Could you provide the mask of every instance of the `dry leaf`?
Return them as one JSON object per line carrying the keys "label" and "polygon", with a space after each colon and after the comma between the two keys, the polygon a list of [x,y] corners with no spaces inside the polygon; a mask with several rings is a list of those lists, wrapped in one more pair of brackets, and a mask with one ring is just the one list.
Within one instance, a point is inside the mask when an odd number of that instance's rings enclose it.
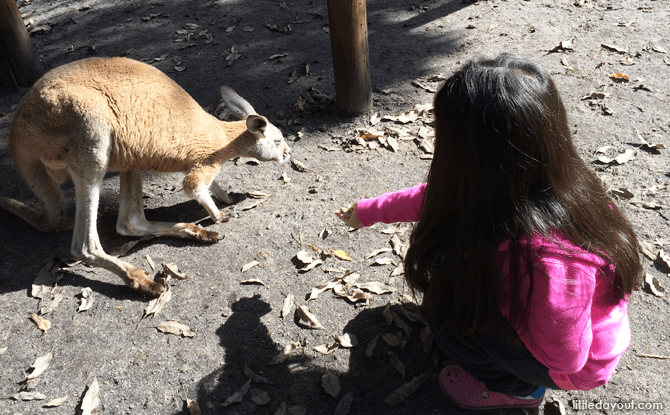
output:
{"label": "dry leaf", "polygon": [[13,399],[23,401],[41,400],[48,399],[46,398],[48,397],[41,393],[36,391],[27,392],[23,391],[25,392],[19,392],[19,393],[12,396]]}
{"label": "dry leaf", "polygon": [[393,312],[392,311],[393,322],[395,326],[402,330],[405,334],[407,338],[410,338],[412,333],[412,328],[397,314]]}
{"label": "dry leaf", "polygon": [[630,78],[627,76],[621,73],[613,73],[615,74],[611,74],[607,75],[609,78],[616,82],[622,83],[626,83],[630,81]]}
{"label": "dry leaf", "polygon": [[222,405],[222,406],[226,407],[234,403],[240,402],[246,394],[248,392],[252,379],[249,379],[239,390],[229,397],[226,400]]}
{"label": "dry leaf", "polygon": [[111,249],[110,254],[111,256],[118,257],[122,257],[127,255],[130,250],[138,244],[141,240],[134,240],[136,241],[131,241],[124,244]]}
{"label": "dry leaf", "polygon": [[338,349],[339,346],[337,342],[332,344],[324,344],[314,347],[314,350],[320,353],[325,355],[329,355],[333,353],[334,351]]}
{"label": "dry leaf", "polygon": [[366,129],[359,131],[359,133],[361,138],[366,141],[369,141],[377,139],[384,137],[384,132],[373,129]]}
{"label": "dry leaf", "polygon": [[46,295],[51,292],[52,287],[62,278],[62,274],[58,273],[60,266],[58,258],[51,258],[39,271],[32,285],[31,294],[33,297],[42,299]]}
{"label": "dry leaf", "polygon": [[382,313],[387,325],[391,325],[393,322],[393,314],[390,308],[392,306],[389,304],[387,304],[384,309]]}
{"label": "dry leaf", "polygon": [[663,249],[660,249],[657,257],[655,261],[659,264],[659,262],[667,268],[665,269],[670,269],[670,258]]}
{"label": "dry leaf", "polygon": [[51,323],[47,320],[40,316],[36,314],[31,314],[33,321],[37,324],[38,328],[44,332],[45,332],[51,327]]}
{"label": "dry leaf", "polygon": [[393,152],[397,152],[399,148],[399,147],[398,143],[396,139],[392,137],[387,137],[386,139],[387,145],[385,145],[393,151]]}
{"label": "dry leaf", "polygon": [[400,341],[397,335],[393,333],[385,333],[381,334],[382,339],[390,346],[393,347],[399,347],[400,345]]}
{"label": "dry leaf", "polygon": [[334,256],[342,260],[351,261],[352,261],[352,259],[345,251],[341,250],[335,250],[333,251],[332,251]]}
{"label": "dry leaf", "polygon": [[391,245],[395,254],[402,258],[404,258],[406,253],[406,249],[405,245],[400,239],[397,234],[394,234],[391,239],[390,242]]}
{"label": "dry leaf", "polygon": [[410,382],[406,383],[399,388],[393,391],[384,401],[386,403],[390,405],[395,405],[404,402],[406,398],[418,390],[423,383],[428,379],[428,375],[425,373],[420,375],[413,378]]}
{"label": "dry leaf", "polygon": [[42,406],[44,407],[57,407],[63,404],[69,397],[69,395],[66,395],[66,396],[52,400]]}
{"label": "dry leaf", "polygon": [[653,244],[647,242],[641,241],[639,241],[639,245],[640,251],[652,261],[656,261],[659,255],[660,249],[655,247]]}
{"label": "dry leaf", "polygon": [[546,415],[566,415],[566,410],[562,402],[554,398],[550,400],[546,400],[543,412]]}
{"label": "dry leaf", "polygon": [[289,314],[294,304],[294,298],[293,294],[289,293],[285,298],[283,302],[283,306],[281,312],[281,316],[284,321]]}
{"label": "dry leaf", "polygon": [[404,264],[401,263],[394,269],[390,275],[392,277],[398,276],[404,274]]}
{"label": "dry leaf", "polygon": [[325,228],[318,234],[318,236],[319,238],[324,239],[328,237],[332,232],[329,229]]}
{"label": "dry leaf", "polygon": [[92,306],[95,300],[92,290],[88,287],[84,287],[86,288],[82,288],[80,305],[76,311],[79,312],[88,311]]}
{"label": "dry leaf", "polygon": [[299,172],[307,172],[311,170],[312,169],[308,167],[303,163],[293,158],[291,158],[291,164],[294,169],[295,170]]}
{"label": "dry leaf", "polygon": [[393,352],[389,350],[388,352],[388,356],[391,363],[401,375],[404,380],[405,378],[405,366],[399,358]]}
{"label": "dry leaf", "polygon": [[26,377],[26,379],[32,379],[36,378],[42,374],[48,367],[54,355],[50,351],[49,353],[38,358],[34,362],[29,369],[29,372],[31,368],[32,370]]}
{"label": "dry leaf", "polygon": [[310,296],[307,301],[310,301],[317,298],[320,294],[335,287],[336,286],[341,284],[340,281],[333,281],[329,283],[317,285],[317,286],[312,288],[310,295]]}
{"label": "dry leaf", "polygon": [[373,265],[395,265],[393,259],[389,257],[384,257],[382,258],[377,258],[370,264]]}
{"label": "dry leaf", "polygon": [[664,297],[666,292],[665,288],[661,286],[660,282],[654,277],[649,273],[647,272],[645,276],[645,288],[647,288],[649,292],[658,297]]}
{"label": "dry leaf", "polygon": [[299,347],[300,343],[291,343],[286,345],[283,349],[277,356],[273,358],[269,365],[275,365],[283,363],[292,355],[296,354],[297,347]]}
{"label": "dry leaf", "polygon": [[349,392],[341,398],[337,405],[335,410],[334,415],[346,415],[350,412],[351,405],[353,402],[354,396],[353,392]]}
{"label": "dry leaf", "polygon": [[286,172],[283,172],[281,176],[282,181],[283,179],[284,185],[287,185],[291,180],[288,176]]}
{"label": "dry leaf", "polygon": [[618,46],[609,44],[601,44],[601,48],[602,47],[608,50],[623,54],[628,52],[627,49],[619,48]]}
{"label": "dry leaf", "polygon": [[303,268],[299,269],[300,272],[307,272],[313,269],[317,266],[324,264],[324,261],[320,259],[316,259],[309,264]]}
{"label": "dry leaf", "polygon": [[253,372],[251,369],[249,369],[245,362],[244,370],[244,374],[255,383],[274,385],[274,382],[273,382],[266,378]]}
{"label": "dry leaf", "polygon": [[326,392],[334,398],[338,397],[341,389],[339,377],[330,371],[326,371],[322,377],[322,386]]}
{"label": "dry leaf", "polygon": [[421,330],[420,337],[423,346],[422,350],[427,354],[429,354],[431,350],[433,342],[433,337],[428,326],[426,326]]}
{"label": "dry leaf", "polygon": [[390,293],[397,291],[394,287],[386,286],[380,282],[376,281],[372,281],[374,282],[369,282],[360,284],[356,284],[356,287],[373,293],[378,295]]}
{"label": "dry leaf", "polygon": [[152,271],[155,271],[155,264],[152,258],[151,258],[149,254],[146,254],[145,257],[146,260],[150,267],[151,267]]}
{"label": "dry leaf", "polygon": [[260,264],[259,261],[253,260],[255,261],[250,262],[246,264],[241,268],[241,272],[246,272],[255,266],[259,265]]}
{"label": "dry leaf", "polygon": [[666,54],[668,53],[667,50],[659,46],[654,46],[653,45],[652,50],[658,53]]}
{"label": "dry leaf", "polygon": [[250,197],[256,199],[264,199],[270,197],[271,195],[267,193],[260,191],[249,191],[245,192],[245,194]]}
{"label": "dry leaf", "polygon": [[189,327],[182,323],[177,321],[172,320],[168,320],[161,323],[156,327],[159,331],[170,334],[181,335],[185,337],[194,337],[195,333]]}
{"label": "dry leaf", "polygon": [[250,400],[255,404],[261,406],[265,405],[270,402],[270,398],[268,394],[268,393],[263,390],[253,388],[255,389],[250,389],[249,394]]}
{"label": "dry leaf", "polygon": [[150,301],[144,311],[145,313],[144,317],[147,317],[152,314],[154,316],[164,308],[167,303],[171,300],[171,287],[168,283],[168,278],[164,280],[164,285],[165,289],[161,295],[157,298]]}
{"label": "dry leaf", "polygon": [[642,208],[656,210],[663,208],[663,206],[655,202],[643,201],[630,201],[631,204]]}
{"label": "dry leaf", "polygon": [[187,408],[189,412],[189,415],[201,415],[201,410],[197,401],[193,400],[187,398]]}
{"label": "dry leaf", "polygon": [[164,274],[179,280],[184,280],[189,279],[192,277],[186,275],[186,274],[179,269],[175,264],[170,262],[171,263],[164,264],[163,269]]}
{"label": "dry leaf", "polygon": [[299,318],[300,322],[307,326],[308,328],[315,329],[326,329],[318,321],[314,315],[310,311],[307,306],[301,306],[297,308],[296,312]]}
{"label": "dry leaf", "polygon": [[360,290],[352,290],[352,294],[348,294],[342,290],[338,290],[334,289],[334,293],[339,297],[346,299],[352,303],[356,303],[360,301],[368,302],[372,295],[364,292]]}
{"label": "dry leaf", "polygon": [[371,357],[373,353],[380,335],[381,334],[378,334],[372,338],[367,344],[365,353],[367,357]]}
{"label": "dry leaf", "polygon": [[310,253],[308,251],[302,250],[303,251],[299,251],[296,255],[296,258],[301,262],[306,265],[311,263],[314,259]]}
{"label": "dry leaf", "polygon": [[241,211],[245,211],[250,210],[259,206],[269,199],[267,198],[260,198],[258,199],[251,199],[236,207],[236,209],[240,209]]}
{"label": "dry leaf", "polygon": [[240,282],[240,284],[251,285],[249,284],[258,285],[266,286],[266,284],[262,281],[263,280],[251,278],[253,279],[248,279]]}
{"label": "dry leaf", "polygon": [[89,387],[82,400],[81,407],[81,415],[96,415],[98,412],[97,408],[100,402],[99,399],[99,384],[96,377]]}
{"label": "dry leaf", "polygon": [[348,333],[346,333],[342,335],[337,335],[337,334],[333,336],[337,342],[340,346],[346,348],[350,348],[354,347],[358,345],[358,341],[355,335]]}
{"label": "dry leaf", "polygon": [[[56,309],[63,299],[64,297],[62,293],[58,292],[54,296],[52,300],[47,305],[43,306],[40,307],[39,314],[43,316],[52,312]],[[42,298],[41,302],[40,300],[40,306],[45,299],[46,298]]]}
{"label": "dry leaf", "polygon": [[365,256],[365,259],[369,259],[378,255],[382,253],[389,252],[393,249],[389,248],[380,248],[370,253]]}
{"label": "dry leaf", "polygon": [[634,196],[634,194],[628,190],[624,188],[612,188],[607,192],[620,197],[628,199],[635,197]]}

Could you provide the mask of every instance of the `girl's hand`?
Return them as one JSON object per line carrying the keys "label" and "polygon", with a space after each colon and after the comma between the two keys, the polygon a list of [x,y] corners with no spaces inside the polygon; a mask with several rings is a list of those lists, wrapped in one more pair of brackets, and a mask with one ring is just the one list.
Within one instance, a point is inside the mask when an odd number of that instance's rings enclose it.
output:
{"label": "girl's hand", "polygon": [[357,214],[357,203],[353,203],[355,204],[340,208],[338,211],[334,212],[336,216],[337,216],[342,220],[349,226],[356,229],[362,228],[364,227],[359,220]]}

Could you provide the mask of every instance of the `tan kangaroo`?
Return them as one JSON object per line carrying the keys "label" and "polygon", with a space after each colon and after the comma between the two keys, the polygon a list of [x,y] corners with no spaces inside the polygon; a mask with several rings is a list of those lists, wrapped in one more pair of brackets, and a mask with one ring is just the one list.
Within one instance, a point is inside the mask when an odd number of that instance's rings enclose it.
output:
{"label": "tan kangaroo", "polygon": [[87,264],[104,268],[122,277],[126,284],[148,296],[158,296],[163,290],[162,284],[153,282],[143,270],[105,253],[100,243],[96,227],[96,221],[101,184],[106,171],[120,172],[120,203],[116,229],[119,234],[129,236],[156,236],[169,235],[209,242],[220,240],[219,234],[189,223],[148,222],[145,218],[142,199],[142,171],[161,172],[184,172],[183,188],[186,194],[200,203],[217,224],[228,219],[218,210],[210,194],[227,204],[233,201],[214,179],[225,161],[237,156],[253,157],[259,160],[285,162],[291,153],[280,131],[264,117],[257,114],[250,104],[228,87],[221,87],[222,98],[232,113],[243,121],[223,122],[204,111],[191,96],[167,76],[152,66],[124,58],[91,58],[70,63],[49,71],[30,89],[17,108],[12,124],[9,145],[16,167],[36,196],[38,207],[34,208],[13,199],[0,198],[0,207],[16,215],[41,232],[53,232],[62,222],[63,198],[60,185],[71,177],[75,185],[76,209],[71,254]]}

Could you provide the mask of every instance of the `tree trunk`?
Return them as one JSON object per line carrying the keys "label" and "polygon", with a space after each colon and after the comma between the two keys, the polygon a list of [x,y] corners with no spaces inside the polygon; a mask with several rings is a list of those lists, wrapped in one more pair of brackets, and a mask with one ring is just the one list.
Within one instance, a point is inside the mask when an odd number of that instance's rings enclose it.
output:
{"label": "tree trunk", "polygon": [[372,97],[370,73],[366,5],[366,0],[327,0],[331,43],[338,108],[349,116],[356,116],[368,112],[372,107]]}
{"label": "tree trunk", "polygon": [[[15,79],[15,86],[29,87],[38,79],[42,76],[44,72],[42,64],[38,57],[24,23],[21,17],[15,0],[0,0],[0,48],[4,54],[6,64],[0,63],[0,81],[4,87],[6,80]],[[8,66],[11,72],[6,73]],[[1,55],[0,60],[3,60]]]}

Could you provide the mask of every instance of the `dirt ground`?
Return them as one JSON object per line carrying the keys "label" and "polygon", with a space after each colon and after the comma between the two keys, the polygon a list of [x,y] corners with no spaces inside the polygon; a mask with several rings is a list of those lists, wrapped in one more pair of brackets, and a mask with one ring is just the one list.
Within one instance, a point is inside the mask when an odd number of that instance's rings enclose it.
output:
{"label": "dirt ground", "polygon": [[[71,414],[77,412],[95,379],[99,384],[98,414],[189,414],[194,400],[204,414],[461,414],[441,396],[435,378],[441,367],[440,357],[422,341],[423,324],[415,320],[402,277],[391,274],[402,258],[389,250],[369,259],[365,256],[380,248],[391,248],[392,236],[405,239],[410,225],[390,229],[381,225],[350,233],[331,212],[344,204],[422,182],[430,162],[430,116],[412,112],[417,104],[428,104],[441,79],[472,56],[514,52],[545,66],[558,84],[569,112],[577,147],[630,218],[641,241],[651,244],[644,270],[663,287],[670,287],[669,269],[658,249],[670,250],[668,219],[670,128],[670,3],[664,0],[493,0],[462,4],[461,0],[368,0],[368,24],[375,117],[346,118],[336,110],[326,1],[212,0],[181,1],[21,0],[18,5],[46,68],[91,56],[125,56],[151,63],[169,75],[210,112],[217,112],[219,85],[231,85],[283,131],[298,164],[257,164],[243,160],[227,162],[217,178],[239,201],[226,209],[232,217],[228,223],[212,224],[203,208],[183,195],[180,175],[145,175],[144,191],[148,219],[196,222],[225,236],[213,246],[166,238],[138,242],[124,258],[148,271],[147,255],[159,266],[171,262],[193,278],[171,282],[172,298],[155,317],[142,318],[149,300],[130,290],[111,272],[79,265],[60,272],[61,278],[41,300],[32,296],[31,286],[39,271],[54,258],[67,259],[74,215],[72,184],[62,186],[67,199],[65,224],[56,232],[44,236],[13,216],[0,212],[0,414]],[[550,391],[544,413],[560,403],[567,413],[670,413],[669,301],[647,289],[634,293],[629,306],[633,340],[610,384],[591,391]],[[24,91],[0,97],[0,195],[30,202],[33,196],[14,169],[7,147],[9,123]],[[354,304],[329,290],[309,301],[313,287],[345,275],[345,269],[358,274],[357,284],[377,281],[391,291]],[[119,175],[109,174],[105,180],[97,226],[106,251],[134,240],[115,234]],[[295,254],[313,247],[329,254],[321,265],[302,273]],[[190,338],[161,332],[156,327],[167,319],[182,322],[196,334]],[[330,348],[325,355],[314,349],[347,333],[355,335],[359,346]],[[222,405],[248,382],[245,367],[272,383],[252,382],[240,402]],[[36,359],[51,353],[53,360],[37,380],[24,381]],[[324,329],[309,329],[294,312],[307,305]],[[89,311],[77,312],[84,288],[91,288],[94,301]],[[362,141],[360,131],[371,128],[385,133],[386,141]],[[52,327],[43,333],[30,317],[39,311]],[[21,388],[45,395],[42,400],[23,401],[18,394]],[[404,398],[394,391],[413,380],[418,389]],[[292,294],[296,306],[282,319],[283,303]],[[257,206],[250,192],[265,192],[271,196]],[[322,384],[339,376],[339,394]],[[273,361],[287,345],[293,349],[284,362]],[[43,408],[45,402],[68,396],[59,407]],[[383,312],[387,306],[398,317],[389,325]],[[353,260],[339,260],[331,251],[344,250]],[[59,296],[63,300],[50,311],[42,308]],[[242,267],[254,260],[260,264],[242,273]],[[631,404],[637,409],[616,409],[616,403]],[[591,403],[594,409],[577,409]]]}

